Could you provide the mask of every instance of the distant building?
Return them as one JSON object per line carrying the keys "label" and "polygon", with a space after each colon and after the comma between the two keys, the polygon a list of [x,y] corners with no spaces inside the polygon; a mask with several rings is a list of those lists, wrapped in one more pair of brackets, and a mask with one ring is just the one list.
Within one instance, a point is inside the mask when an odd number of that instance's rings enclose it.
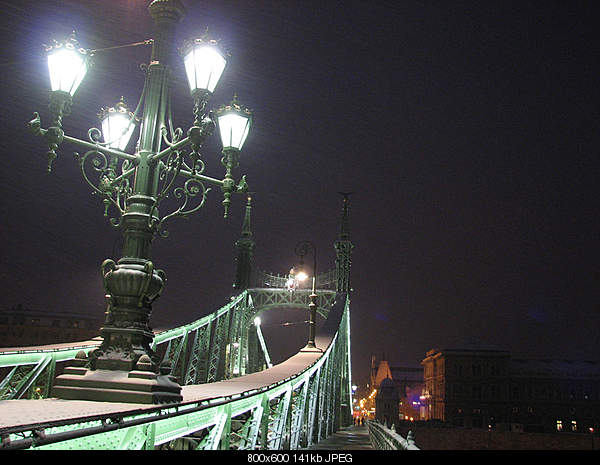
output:
{"label": "distant building", "polygon": [[428,351],[423,361],[425,386],[424,393],[426,420],[438,420],[461,427],[500,429],[515,431],[590,431],[590,427],[597,430],[600,419],[600,361],[532,360],[513,357],[508,351],[476,344],[466,344],[457,348],[435,349]]}
{"label": "distant building", "polygon": [[385,378],[380,382],[375,398],[375,419],[380,423],[384,424],[390,428],[393,424],[397,428],[399,424],[399,394],[395,384],[390,378]]}
{"label": "distant building", "polygon": [[371,365],[370,387],[371,392],[379,390],[382,382],[386,379],[391,380],[398,394],[398,414],[400,419],[411,420],[417,420],[421,418],[421,396],[424,386],[423,367],[410,367],[390,366],[388,361],[383,356],[383,360],[377,361],[374,355],[372,356]]}
{"label": "distant building", "polygon": [[103,323],[102,319],[67,313],[52,313],[30,310],[20,304],[8,310],[0,310],[0,347],[16,347],[33,346],[89,340],[100,335],[100,328]]}

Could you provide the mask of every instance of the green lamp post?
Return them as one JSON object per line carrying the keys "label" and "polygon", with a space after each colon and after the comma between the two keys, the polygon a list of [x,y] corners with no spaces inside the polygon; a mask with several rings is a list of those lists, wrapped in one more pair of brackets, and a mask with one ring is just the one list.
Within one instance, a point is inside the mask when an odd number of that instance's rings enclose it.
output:
{"label": "green lamp post", "polygon": [[300,280],[305,280],[309,275],[304,269],[304,257],[310,250],[313,255],[312,280],[312,291],[309,297],[309,329],[308,342],[303,351],[322,351],[317,348],[315,340],[316,332],[316,311],[317,305],[316,300],[317,296],[316,291],[317,269],[317,253],[315,244],[310,241],[300,241],[295,248],[295,252],[300,258],[300,268],[297,277]]}
{"label": "green lamp post", "polygon": [[[149,325],[152,304],[160,295],[166,283],[166,274],[155,267],[151,259],[151,244],[156,235],[166,237],[165,222],[174,217],[185,217],[199,210],[204,204],[211,185],[220,187],[224,195],[223,206],[227,217],[232,193],[248,191],[244,176],[237,184],[232,173],[239,163],[240,153],[252,122],[252,113],[242,107],[236,100],[214,113],[205,108],[227,64],[215,41],[200,39],[188,42],[183,49],[183,58],[194,105],[194,121],[186,134],[179,128],[174,130],[171,118],[169,91],[174,31],[186,12],[179,0],[153,0],[147,8],[155,23],[155,39],[125,46],[152,44],[151,60],[147,67],[144,89],[136,109],[131,113],[122,101],[100,112],[101,129],[90,128],[87,142],[64,134],[61,121],[70,111],[73,96],[88,69],[91,56],[99,51],[88,51],[79,47],[74,37],[48,48],[48,63],[52,90],[50,100],[52,123],[46,130],[41,127],[39,114],[35,113],[30,125],[33,131],[47,140],[49,172],[61,143],[68,142],[87,151],[76,156],[83,178],[103,200],[106,215],[112,225],[121,229],[124,238],[122,256],[117,262],[107,258],[101,268],[107,302],[106,320],[101,330],[102,344],[86,356],[82,355],[56,379],[52,395],[59,398],[142,403],[178,402],[182,400],[181,387],[170,373],[171,367],[162,364],[152,349],[153,333]],[[217,127],[222,137],[223,147],[222,161],[226,172],[223,180],[204,175],[205,165],[200,152],[205,141]],[[168,214],[160,215],[158,206],[170,192],[181,204]],[[134,154],[125,152],[131,138],[138,129],[139,137]]]}

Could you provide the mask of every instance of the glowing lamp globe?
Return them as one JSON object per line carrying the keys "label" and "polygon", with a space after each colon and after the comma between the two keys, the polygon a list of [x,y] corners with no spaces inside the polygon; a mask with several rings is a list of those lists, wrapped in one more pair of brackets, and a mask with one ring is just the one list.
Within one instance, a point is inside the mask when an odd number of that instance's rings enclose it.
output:
{"label": "glowing lamp globe", "polygon": [[252,113],[248,110],[241,107],[238,103],[235,96],[230,105],[222,107],[216,112],[218,126],[224,150],[232,149],[240,151],[248,135],[252,122]]}
{"label": "glowing lamp globe", "polygon": [[122,99],[114,107],[102,109],[100,116],[102,127],[102,131],[105,142],[111,148],[124,151],[128,144],[134,130],[135,126],[133,119],[133,115],[129,112]]}
{"label": "glowing lamp globe", "polygon": [[298,280],[302,282],[306,280],[308,277],[307,273],[306,273],[303,271],[302,271],[298,273],[296,277]]}
{"label": "glowing lamp globe", "polygon": [[56,42],[54,45],[47,48],[47,56],[51,87],[52,91],[58,91],[67,93],[72,97],[80,85],[87,71],[89,63],[89,58],[85,50],[77,47],[77,41],[72,37],[63,43]]}
{"label": "glowing lamp globe", "polygon": [[215,41],[204,41],[200,38],[195,41],[187,44],[184,53],[184,63],[190,89],[192,95],[200,93],[207,93],[212,94],[224,70],[226,64],[226,60],[218,49]]}

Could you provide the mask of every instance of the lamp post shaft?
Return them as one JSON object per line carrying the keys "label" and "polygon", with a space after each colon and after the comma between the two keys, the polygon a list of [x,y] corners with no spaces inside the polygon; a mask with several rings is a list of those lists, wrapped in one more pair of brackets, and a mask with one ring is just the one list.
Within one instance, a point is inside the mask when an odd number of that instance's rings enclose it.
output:
{"label": "lamp post shaft", "polygon": [[152,155],[160,151],[161,129],[164,125],[169,87],[169,63],[173,48],[173,43],[176,26],[184,16],[184,10],[179,0],[155,0],[148,7],[155,24],[155,38],[152,44],[151,61],[147,69],[143,113],[139,143],[139,162],[136,168],[132,195],[123,216],[123,231],[124,237],[123,256],[119,263],[131,262],[144,264],[150,257],[151,244],[154,234],[152,227],[153,222],[152,213],[155,209],[155,202],[158,191],[158,184],[160,173],[159,162],[152,159]]}
{"label": "lamp post shaft", "polygon": [[310,296],[309,311],[310,315],[309,326],[309,336],[308,340],[307,347],[312,348],[316,347],[315,339],[316,331],[316,306],[317,308],[316,299],[317,295],[316,294],[317,265],[316,253],[316,249],[313,244],[313,254],[314,258],[313,265],[312,291]]}
{"label": "lamp post shaft", "polygon": [[[153,335],[148,323],[151,310],[151,301],[159,295],[166,282],[164,273],[155,269],[151,260],[151,244],[154,237],[153,216],[158,214],[155,207],[160,171],[160,161],[152,161],[151,156],[160,150],[161,128],[165,121],[166,103],[169,82],[169,68],[167,63],[173,47],[173,38],[176,24],[182,19],[183,11],[179,1],[156,0],[150,4],[149,10],[155,22],[155,38],[153,42],[151,60],[146,77],[146,88],[139,146],[139,161],[136,169],[132,194],[129,198],[122,222],[124,240],[122,257],[116,266],[111,260],[104,263],[103,272],[109,303],[107,322],[102,331],[104,342],[99,353],[106,353],[106,349],[114,346],[131,345],[134,350],[119,358],[130,370],[134,368],[141,353],[149,355],[155,370],[158,362],[150,348]],[[101,355],[96,361],[96,367],[108,368],[115,366],[114,355],[109,354],[110,362],[106,362]]]}
{"label": "lamp post shaft", "polygon": [[316,311],[317,305],[316,300],[317,296],[316,291],[317,269],[317,254],[316,247],[311,241],[302,241],[296,245],[295,253],[301,257],[301,263],[303,262],[303,258],[310,248],[313,255],[312,290],[309,303],[309,330],[308,341],[306,347],[309,350],[317,349],[315,340],[316,334]]}

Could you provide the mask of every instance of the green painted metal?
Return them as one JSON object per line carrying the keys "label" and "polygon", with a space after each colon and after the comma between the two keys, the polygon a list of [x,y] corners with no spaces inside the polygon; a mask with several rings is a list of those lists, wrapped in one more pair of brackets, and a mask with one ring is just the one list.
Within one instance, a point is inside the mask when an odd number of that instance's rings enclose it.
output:
{"label": "green painted metal", "polygon": [[[256,391],[194,404],[163,407],[152,414],[85,422],[72,421],[64,425],[44,427],[43,436],[55,438],[56,443],[47,444],[40,440],[40,433],[32,430],[9,436],[10,441],[23,441],[21,447],[65,449],[101,449],[105,448],[136,449],[170,448],[175,449],[230,449],[306,448],[326,437],[340,427],[351,423],[350,303],[348,294],[319,288],[319,313],[328,318],[321,331],[335,332],[322,357],[311,366],[280,383]],[[307,308],[311,291],[267,288],[250,288],[233,297],[228,303],[216,311],[188,324],[155,335],[151,350],[164,353],[163,360],[189,385],[241,376],[258,371],[269,358],[267,349],[260,350],[260,329],[253,325],[255,316],[276,308]],[[8,373],[0,383],[0,398],[48,397],[56,363],[74,359],[79,351],[91,351],[99,345],[98,340],[55,347],[22,349],[0,353],[0,366]],[[341,320],[332,327],[331,323],[339,310],[330,311],[344,304]]]}
{"label": "green painted metal", "polygon": [[340,232],[339,236],[334,245],[336,252],[336,276],[337,280],[336,287],[337,292],[344,292],[346,293],[351,291],[350,279],[351,259],[352,250],[354,246],[350,240],[349,225],[349,197],[350,193],[345,192],[340,194],[344,196]]}
{"label": "green painted metal", "polygon": [[207,370],[207,354],[210,341],[210,325],[206,325],[197,329],[194,333],[194,340],[187,369],[184,380],[184,384],[198,384],[202,382],[206,382]]}
{"label": "green painted metal", "polygon": [[[85,422],[74,420],[70,424],[46,427],[42,433],[45,438],[65,437],[55,443],[45,444],[39,439],[36,447],[35,439],[40,437],[38,433],[24,431],[20,434],[12,433],[9,441],[17,441],[28,434],[32,437],[30,447],[41,449],[152,449],[156,448],[239,449],[254,448],[273,449],[306,447],[337,430],[339,426],[335,413],[340,397],[341,381],[331,381],[349,376],[350,370],[346,353],[349,327],[349,300],[344,296],[342,316],[329,345],[323,354],[315,363],[283,382],[272,386],[265,386],[261,392],[246,392],[234,397],[218,398],[196,404],[168,406],[150,414],[142,414],[121,418],[116,423],[109,419]],[[172,333],[163,339],[163,343],[176,337]],[[226,316],[226,312],[216,313],[217,318]],[[340,370],[348,374],[340,377]],[[70,438],[75,433],[82,436]]]}
{"label": "green painted metal", "polygon": [[11,368],[0,382],[0,400],[17,399],[28,397],[45,398],[50,396],[52,384],[57,362],[73,360],[78,352],[92,350],[95,345],[78,346],[61,349],[49,349],[6,351],[0,353],[0,368]]}
{"label": "green painted metal", "polygon": [[272,367],[272,365],[271,361],[265,341],[260,328],[260,325],[256,325],[256,332],[263,354],[267,367]]}

